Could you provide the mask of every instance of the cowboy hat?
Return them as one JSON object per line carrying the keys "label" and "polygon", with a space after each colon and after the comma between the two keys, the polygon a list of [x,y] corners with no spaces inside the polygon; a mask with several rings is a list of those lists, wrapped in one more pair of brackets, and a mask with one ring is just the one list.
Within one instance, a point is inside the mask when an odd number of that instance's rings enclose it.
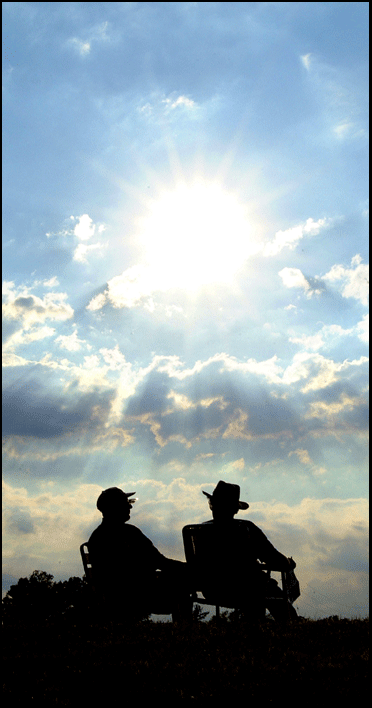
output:
{"label": "cowboy hat", "polygon": [[202,492],[210,501],[213,505],[213,502],[228,503],[233,503],[237,505],[239,509],[244,510],[249,509],[249,504],[240,500],[240,489],[239,485],[223,482],[225,481],[219,481],[212,494],[210,494],[204,491]]}

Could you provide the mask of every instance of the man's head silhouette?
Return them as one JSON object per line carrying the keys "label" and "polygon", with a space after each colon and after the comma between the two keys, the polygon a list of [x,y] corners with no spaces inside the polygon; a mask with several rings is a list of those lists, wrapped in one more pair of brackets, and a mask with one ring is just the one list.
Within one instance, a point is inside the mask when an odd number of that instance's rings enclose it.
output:
{"label": "man's head silhouette", "polygon": [[105,518],[109,518],[114,520],[127,521],[130,517],[131,507],[135,500],[133,499],[128,499],[135,493],[126,493],[116,487],[112,487],[103,491],[98,498],[97,503],[97,507],[101,512]]}
{"label": "man's head silhouette", "polygon": [[219,481],[212,494],[203,491],[203,494],[208,498],[214,519],[219,520],[226,520],[233,517],[240,509],[245,510],[249,508],[249,506],[246,502],[240,501],[240,489],[239,485]]}

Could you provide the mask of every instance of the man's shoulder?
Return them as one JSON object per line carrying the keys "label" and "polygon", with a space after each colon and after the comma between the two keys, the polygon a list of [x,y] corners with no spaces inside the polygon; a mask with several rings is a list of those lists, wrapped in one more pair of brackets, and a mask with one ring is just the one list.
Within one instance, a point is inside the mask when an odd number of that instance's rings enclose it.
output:
{"label": "man's shoulder", "polygon": [[94,529],[89,538],[88,544],[92,542],[93,540],[93,542],[101,536],[102,532],[102,523],[95,529]]}
{"label": "man's shoulder", "polygon": [[143,532],[137,527],[131,524],[126,523],[121,525],[119,530],[116,526],[106,525],[102,522],[92,533],[89,539],[88,543],[96,541],[106,536],[111,536],[118,533],[121,537],[122,534],[126,536],[137,537],[139,538],[144,536]]}
{"label": "man's shoulder", "polygon": [[253,530],[258,529],[256,530],[260,530],[258,526],[253,522],[249,520],[245,519],[234,519],[234,524],[238,527],[245,528]]}
{"label": "man's shoulder", "polygon": [[132,536],[134,538],[139,538],[144,537],[142,538],[147,538],[143,532],[137,527],[131,524],[125,523],[124,526],[123,532],[127,534],[128,536]]}
{"label": "man's shoulder", "polygon": [[[260,531],[259,527],[255,525],[252,521],[245,519],[233,519],[233,524],[235,528],[250,529],[256,529]],[[215,523],[213,519],[201,523],[203,524],[201,525],[214,525]]]}
{"label": "man's shoulder", "polygon": [[249,520],[241,519],[236,519],[235,518],[234,523],[239,525],[242,529],[246,529],[256,536],[261,538],[266,537],[264,533],[260,527],[259,527],[253,522]]}

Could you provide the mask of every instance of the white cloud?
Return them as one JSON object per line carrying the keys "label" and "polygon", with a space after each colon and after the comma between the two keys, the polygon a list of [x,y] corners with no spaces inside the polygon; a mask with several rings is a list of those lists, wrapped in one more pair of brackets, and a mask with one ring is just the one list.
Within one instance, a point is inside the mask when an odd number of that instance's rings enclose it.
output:
{"label": "white cloud", "polygon": [[121,353],[119,349],[119,345],[116,345],[113,349],[103,348],[99,350],[102,355],[104,360],[110,369],[115,370],[120,370],[124,367],[130,365],[126,360],[125,356]]}
{"label": "white cloud", "polygon": [[[69,380],[66,384],[66,390],[71,386],[75,387],[77,385],[81,392],[91,391],[95,388],[102,390],[110,386],[110,384],[106,378],[108,367],[101,364],[99,355],[92,354],[84,357],[83,363],[78,366],[74,366],[65,360],[61,361],[62,367],[65,363],[69,373]],[[50,362],[53,369],[54,367],[54,362]]]}
{"label": "white cloud", "polygon": [[107,297],[106,293],[101,293],[94,297],[88,304],[86,308],[87,310],[94,311],[100,310],[105,304],[107,301]]}
{"label": "white cloud", "polygon": [[301,463],[305,465],[313,463],[312,462],[312,461],[307,450],[302,448],[298,448],[298,449],[292,451],[288,454],[288,458],[294,455],[296,455]]}
{"label": "white cloud", "polygon": [[289,288],[299,288],[303,289],[307,293],[309,293],[311,289],[309,282],[308,282],[300,269],[287,267],[278,272],[282,280],[284,285]]}
{"label": "white cloud", "polygon": [[53,276],[51,279],[43,281],[43,285],[46,287],[55,287],[59,285],[59,282],[57,276]]}
{"label": "white cloud", "polygon": [[23,329],[19,329],[10,335],[10,336],[3,345],[3,366],[17,366],[29,364],[31,362],[21,357],[15,355],[15,349],[22,345],[27,345],[33,342],[42,340],[55,334],[55,329],[47,326],[35,326],[25,330]]}
{"label": "white cloud", "polygon": [[61,335],[57,337],[55,341],[59,344],[60,347],[69,351],[77,351],[81,349],[81,345],[85,343],[84,340],[79,339],[77,335],[77,330],[73,330],[75,331],[70,335]]}
{"label": "white cloud", "polygon": [[334,265],[329,272],[324,275],[322,279],[332,282],[341,281],[341,295],[346,298],[352,297],[360,301],[364,305],[368,305],[369,281],[369,264],[363,264],[360,254],[356,254],[351,261],[351,268],[348,268],[341,264]]}
{"label": "white cloud", "polygon": [[97,244],[92,244],[88,245],[84,244],[79,244],[76,248],[73,255],[73,260],[74,260],[80,263],[86,263],[88,254],[92,253],[93,251],[100,250],[104,249],[104,244],[100,243],[95,243]]}
{"label": "white cloud", "polygon": [[91,238],[94,234],[95,230],[95,226],[92,219],[90,218],[88,214],[84,214],[78,218],[78,222],[74,228],[74,233],[79,239],[83,240],[87,240]]}
{"label": "white cloud", "polygon": [[129,268],[120,275],[113,278],[108,282],[107,297],[115,308],[126,307],[133,307],[139,304],[143,298],[149,297],[156,286],[152,281],[151,274],[148,269],[141,265],[137,265]]}
{"label": "white cloud", "polygon": [[23,357],[16,355],[12,349],[7,350],[4,344],[3,351],[2,360],[2,364],[4,368],[8,367],[25,366],[31,364],[36,364],[35,361],[28,360]]}
{"label": "white cloud", "polygon": [[91,50],[91,46],[90,42],[81,40],[77,38],[73,38],[69,40],[69,42],[78,52],[81,56],[85,56],[89,54]]}
{"label": "white cloud", "polygon": [[27,329],[43,322],[48,319],[52,320],[63,321],[72,317],[74,312],[70,305],[65,302],[67,295],[66,293],[48,293],[42,298],[31,294],[27,288],[16,290],[12,289],[13,283],[5,283],[5,293],[8,301],[3,304],[3,317],[7,319],[12,319],[21,322],[24,328]]}
{"label": "white cloud", "polygon": [[329,345],[341,337],[351,335],[355,332],[353,328],[345,329],[338,325],[324,325],[321,330],[313,335],[290,336],[289,339],[292,343],[300,344],[305,350],[318,350],[324,346]]}
{"label": "white cloud", "polygon": [[305,419],[317,418],[320,419],[339,419],[341,413],[345,411],[351,410],[365,403],[365,401],[362,396],[356,396],[352,397],[343,392],[338,400],[329,402],[323,400],[310,402],[308,412],[304,415]]}
{"label": "white cloud", "polygon": [[[363,356],[356,360],[345,360],[341,363],[337,363],[331,359],[327,359],[318,354],[314,355],[303,355],[302,363],[305,364],[306,376],[309,380],[307,384],[301,389],[301,393],[306,393],[311,390],[316,390],[326,388],[338,380],[338,374],[352,366],[360,366],[368,362],[368,358]],[[316,375],[311,377],[313,365],[318,368]]]}
{"label": "white cloud", "polygon": [[324,341],[320,332],[316,334],[308,336],[307,335],[303,335],[299,337],[289,337],[289,341],[293,343],[300,344],[306,349],[317,350],[324,346]]}
{"label": "white cloud", "polygon": [[183,106],[190,109],[195,107],[195,102],[185,96],[179,96],[178,98],[174,100],[169,98],[163,99],[163,101],[162,101],[169,109],[173,110],[179,106]]}
{"label": "white cloud", "polygon": [[365,314],[367,315],[364,315],[362,321],[358,323],[357,327],[357,331],[361,333],[359,334],[358,335],[359,339],[364,342],[368,344],[369,342],[369,314]]}
{"label": "white cloud", "polygon": [[8,297],[13,297],[14,293],[15,285],[13,281],[3,281],[2,288],[2,295]]}
{"label": "white cloud", "polygon": [[300,58],[303,65],[306,69],[308,71],[310,71],[311,65],[312,57],[311,53],[309,53],[305,55],[301,55]]}
{"label": "white cloud", "polygon": [[298,243],[303,237],[307,235],[311,236],[316,235],[322,230],[329,227],[332,223],[332,219],[323,218],[316,221],[309,217],[306,222],[291,228],[284,231],[281,230],[276,233],[273,241],[265,244],[263,251],[265,256],[272,256],[278,254],[282,249],[286,247],[292,250],[296,247]]}
{"label": "white cloud", "polygon": [[[101,234],[106,230],[106,224],[101,224],[97,225],[93,223],[93,219],[87,214],[83,214],[77,217],[71,216],[64,221],[68,222],[67,226],[60,231],[46,234],[47,238],[55,237],[75,237],[79,243],[75,246],[73,254],[73,260],[80,263],[87,263],[88,255],[93,251],[101,250],[108,245],[98,242],[87,245],[87,242],[94,237],[96,233]],[[56,276],[48,281],[41,281],[42,284],[50,287],[55,287],[58,283]],[[71,222],[77,222],[72,228]],[[39,282],[35,284],[41,284]]]}

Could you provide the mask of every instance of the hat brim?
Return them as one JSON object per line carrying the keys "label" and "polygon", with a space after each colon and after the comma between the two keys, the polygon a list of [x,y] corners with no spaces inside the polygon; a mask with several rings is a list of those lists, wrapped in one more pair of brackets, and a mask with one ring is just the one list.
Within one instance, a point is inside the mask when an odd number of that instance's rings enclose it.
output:
{"label": "hat brim", "polygon": [[[245,502],[241,501],[239,501],[238,504],[240,510],[245,510],[249,508],[249,504]],[[213,500],[213,495],[206,492],[202,490],[202,492],[209,500]]]}

